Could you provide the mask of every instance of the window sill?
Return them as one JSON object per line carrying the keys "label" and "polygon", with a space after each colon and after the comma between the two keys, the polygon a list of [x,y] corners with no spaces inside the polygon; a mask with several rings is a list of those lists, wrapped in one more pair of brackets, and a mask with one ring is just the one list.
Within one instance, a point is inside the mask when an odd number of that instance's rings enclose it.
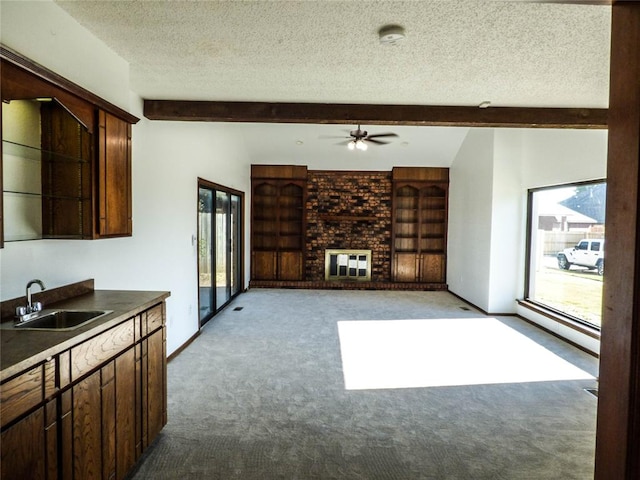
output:
{"label": "window sill", "polygon": [[517,303],[521,306],[561,324],[578,332],[599,341],[601,337],[600,330],[594,327],[591,327],[580,322],[573,320],[569,317],[565,316],[527,300],[517,300]]}

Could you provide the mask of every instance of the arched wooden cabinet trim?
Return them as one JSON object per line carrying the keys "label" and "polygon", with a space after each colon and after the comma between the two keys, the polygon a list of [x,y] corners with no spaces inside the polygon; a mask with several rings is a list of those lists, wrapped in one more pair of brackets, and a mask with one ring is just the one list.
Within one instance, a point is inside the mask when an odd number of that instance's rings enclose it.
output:
{"label": "arched wooden cabinet trim", "polygon": [[412,282],[442,284],[446,284],[446,260],[449,170],[445,168],[415,167],[394,167],[392,175],[393,186],[392,241],[392,280],[396,282]]}
{"label": "arched wooden cabinet trim", "polygon": [[252,206],[251,237],[252,261],[251,276],[252,280],[282,280],[297,281],[304,280],[305,264],[305,243],[306,221],[305,211],[307,184],[307,168],[302,166],[252,165]]}

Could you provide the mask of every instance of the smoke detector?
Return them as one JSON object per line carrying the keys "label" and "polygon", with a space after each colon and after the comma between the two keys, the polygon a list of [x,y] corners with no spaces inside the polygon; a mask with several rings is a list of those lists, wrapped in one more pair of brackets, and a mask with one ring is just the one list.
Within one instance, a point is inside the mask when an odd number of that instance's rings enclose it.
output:
{"label": "smoke detector", "polygon": [[380,28],[378,32],[379,36],[379,40],[381,44],[394,45],[402,41],[405,37],[405,32],[403,27],[398,25],[387,25]]}

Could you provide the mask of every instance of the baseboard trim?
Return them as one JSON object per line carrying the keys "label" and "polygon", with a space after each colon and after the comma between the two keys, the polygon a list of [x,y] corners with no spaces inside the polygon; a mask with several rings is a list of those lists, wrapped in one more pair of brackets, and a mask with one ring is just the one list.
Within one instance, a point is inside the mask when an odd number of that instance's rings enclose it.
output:
{"label": "baseboard trim", "polygon": [[470,306],[479,311],[485,315],[490,316],[516,316],[516,313],[498,313],[488,312],[469,301],[454,292],[450,290],[447,290],[448,292],[449,293]]}
{"label": "baseboard trim", "polygon": [[199,330],[177,349],[167,357],[167,362],[169,363],[187,348],[200,334],[200,330]]}
{"label": "baseboard trim", "polygon": [[436,291],[447,290],[447,284],[443,283],[423,283],[401,282],[351,281],[293,281],[271,280],[251,280],[248,288],[286,288],[309,289],[317,289],[364,290],[391,290],[424,291]]}

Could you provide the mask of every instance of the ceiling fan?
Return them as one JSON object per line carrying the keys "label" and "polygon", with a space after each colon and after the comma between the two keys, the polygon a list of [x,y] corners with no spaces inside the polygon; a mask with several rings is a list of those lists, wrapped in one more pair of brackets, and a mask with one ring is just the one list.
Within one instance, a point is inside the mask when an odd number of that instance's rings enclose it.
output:
{"label": "ceiling fan", "polygon": [[373,134],[369,135],[366,130],[362,130],[360,125],[358,125],[357,129],[349,131],[349,137],[336,137],[339,138],[346,138],[347,140],[338,144],[347,145],[350,151],[357,149],[362,151],[366,151],[369,143],[376,145],[384,145],[390,142],[379,140],[382,137],[397,137],[398,135],[392,132]]}

